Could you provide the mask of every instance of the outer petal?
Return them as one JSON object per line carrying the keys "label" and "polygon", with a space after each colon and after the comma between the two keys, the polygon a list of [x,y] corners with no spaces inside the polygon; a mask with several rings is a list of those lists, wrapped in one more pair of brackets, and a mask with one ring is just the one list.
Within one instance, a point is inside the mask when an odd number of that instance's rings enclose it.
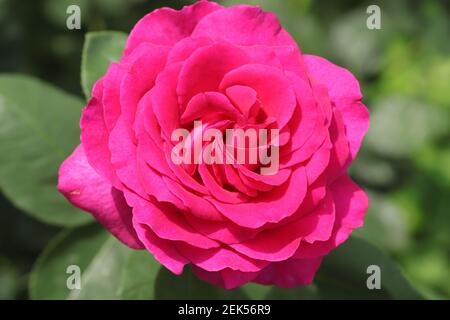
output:
{"label": "outer petal", "polygon": [[244,272],[236,270],[228,269],[229,268],[216,272],[209,272],[200,268],[193,266],[192,271],[201,279],[205,281],[224,288],[227,289],[233,289],[245,284],[253,280],[258,274],[258,272]]}
{"label": "outer petal", "polygon": [[232,43],[242,45],[270,45],[274,46],[289,45],[298,48],[295,42],[290,36],[281,26],[273,13],[264,12],[259,7],[244,5],[239,5],[231,7],[217,10],[203,18],[196,26],[192,34],[193,37],[208,37],[214,39],[220,39]]}
{"label": "outer petal", "polygon": [[149,230],[151,229],[140,224],[133,219],[134,227],[139,237],[142,241],[146,249],[153,254],[154,258],[160,262],[164,266],[172,272],[178,275],[180,275],[183,271],[184,266],[189,262],[186,258],[179,253],[175,246],[173,242],[168,240],[162,239],[155,235],[153,231]]}
{"label": "outer petal", "polygon": [[109,134],[105,122],[102,102],[103,90],[103,80],[101,79],[94,85],[92,97],[83,111],[80,123],[81,129],[81,143],[91,166],[103,177],[116,186],[120,186],[120,181],[118,180],[111,162],[111,154],[108,148],[108,142]]}
{"label": "outer petal", "polygon": [[143,245],[138,238],[132,226],[132,217],[131,208],[127,205],[122,192],[116,189],[96,173],[94,169],[88,163],[83,147],[80,145],[74,151],[70,157],[64,161],[59,170],[59,175],[58,190],[75,206],[89,212],[115,236],[121,241],[132,248],[142,249]]}
{"label": "outer petal", "polygon": [[272,263],[261,272],[254,281],[263,284],[274,284],[280,287],[288,288],[300,285],[310,285],[321,263],[322,257],[307,259],[290,259],[285,261]]}
{"label": "outer petal", "polygon": [[332,193],[335,204],[336,212],[336,219],[331,237],[326,241],[318,241],[311,244],[307,243],[301,243],[299,248],[294,257],[299,258],[305,258],[322,256],[327,254],[348,239],[353,229],[363,226],[363,219],[368,206],[368,198],[364,191],[345,174],[336,180],[330,187],[330,192]]}
{"label": "outer petal", "polygon": [[331,196],[328,196],[317,209],[303,217],[301,217],[296,221],[287,224],[271,230],[265,230],[252,239],[238,244],[231,245],[232,248],[241,253],[254,259],[273,261],[283,261],[293,256],[302,240],[309,242],[320,241],[326,240],[330,237],[335,218],[335,210]]}
{"label": "outer petal", "polygon": [[230,248],[224,246],[219,248],[203,249],[191,246],[183,242],[177,242],[175,245],[180,253],[191,261],[195,265],[207,271],[218,271],[229,268],[233,270],[238,270],[244,272],[256,272],[262,270],[269,262],[260,260],[253,259],[239,253]]}
{"label": "outer petal", "polygon": [[182,10],[176,10],[164,7],[156,10],[148,14],[137,23],[130,34],[126,45],[125,54],[129,54],[136,46],[143,42],[147,42],[155,44],[171,46],[191,34],[194,28],[200,20],[210,13],[221,8],[221,6],[213,2],[199,1],[193,5],[184,7]]}
{"label": "outer petal", "polygon": [[312,77],[318,82],[327,86],[330,99],[335,105],[338,110],[341,114],[343,119],[350,148],[352,158],[354,158],[361,144],[363,138],[369,126],[369,114],[367,109],[360,101],[362,97],[359,84],[356,78],[347,70],[335,65],[323,58],[311,55],[304,55],[304,61]]}

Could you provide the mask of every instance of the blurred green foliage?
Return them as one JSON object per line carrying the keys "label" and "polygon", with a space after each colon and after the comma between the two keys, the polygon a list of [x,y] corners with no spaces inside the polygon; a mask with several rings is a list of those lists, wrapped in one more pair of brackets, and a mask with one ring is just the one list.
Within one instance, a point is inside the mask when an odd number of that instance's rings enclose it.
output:
{"label": "blurred green foliage", "polygon": [[[414,1],[402,0],[390,1],[274,0],[258,0],[237,1],[220,1],[226,5],[241,3],[256,4],[276,13],[284,26],[296,39],[304,53],[320,55],[352,71],[360,81],[365,103],[371,111],[371,127],[357,159],[350,169],[352,176],[368,191],[371,205],[363,228],[357,231],[357,235],[377,244],[392,255],[415,286],[428,298],[450,299],[450,58],[450,2],[444,0]],[[78,96],[83,96],[80,84],[80,59],[85,33],[89,31],[112,30],[128,32],[139,18],[157,7],[168,6],[179,8],[190,1],[51,0],[33,1],[0,0],[0,72],[19,72],[35,76]],[[42,224],[29,217],[0,195],[0,298],[28,298],[26,286],[28,274],[37,256],[60,228]],[[66,7],[71,4],[79,4],[82,14],[82,30],[68,30],[66,26]],[[375,3],[381,7],[381,30],[369,30],[366,26],[366,7]]]}

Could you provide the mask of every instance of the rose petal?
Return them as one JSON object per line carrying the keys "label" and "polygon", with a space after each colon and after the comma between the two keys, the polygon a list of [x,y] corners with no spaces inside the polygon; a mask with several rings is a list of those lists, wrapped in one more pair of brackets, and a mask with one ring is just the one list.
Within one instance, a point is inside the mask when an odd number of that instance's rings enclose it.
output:
{"label": "rose petal", "polygon": [[101,223],[115,236],[121,241],[132,248],[138,249],[142,249],[143,247],[134,230],[131,222],[132,216],[131,209],[125,201],[122,192],[116,189],[104,179],[98,175],[88,163],[83,147],[80,145],[74,151],[71,156],[64,161],[59,170],[58,190],[74,205],[90,213]]}
{"label": "rose petal", "polygon": [[330,187],[330,192],[332,193],[336,209],[336,219],[332,235],[328,241],[319,241],[312,244],[306,243],[301,243],[299,248],[294,256],[297,258],[307,258],[321,256],[325,255],[345,241],[350,235],[353,229],[361,227],[363,223],[363,219],[368,206],[368,198],[364,191],[345,174],[336,180]]}
{"label": "rose petal", "polygon": [[140,239],[145,246],[148,251],[153,254],[154,258],[160,262],[164,266],[172,272],[178,275],[182,274],[184,266],[190,261],[180,254],[172,241],[162,239],[156,236],[154,232],[149,229],[151,228],[141,225],[133,220],[133,225]]}
{"label": "rose petal", "polygon": [[127,200],[133,208],[133,221],[142,225],[148,226],[159,238],[167,240],[186,242],[193,246],[205,249],[214,248],[220,246],[217,242],[207,238],[199,233],[188,224],[178,210],[173,205],[161,203],[152,203],[152,201],[143,199],[136,195],[126,191],[126,196]]}
{"label": "rose petal", "polygon": [[291,118],[296,106],[296,98],[289,81],[282,71],[276,68],[260,64],[246,64],[229,72],[225,75],[220,83],[220,90],[225,91],[230,87],[238,85],[250,87],[256,91],[257,97],[261,103],[263,109],[268,116],[276,119],[278,124],[279,129],[283,128]]}
{"label": "rose petal", "polygon": [[225,43],[217,43],[212,45],[206,46],[196,50],[184,63],[179,75],[179,80],[176,91],[180,105],[184,108],[194,95],[200,93],[210,91],[218,91],[219,85],[222,79],[226,73],[240,66],[249,62],[249,59],[245,52],[238,47]]}
{"label": "rose petal", "polygon": [[209,116],[216,113],[220,115],[222,120],[225,118],[230,118],[236,120],[242,117],[226,96],[220,93],[216,92],[203,92],[196,95],[190,100],[181,116],[181,123],[186,123],[191,122],[195,120],[199,120],[204,121],[202,118]]}
{"label": "rose petal", "polygon": [[318,269],[321,263],[322,257],[307,259],[291,259],[284,261],[272,263],[261,272],[255,280],[258,283],[267,285],[272,284],[284,288],[291,288],[299,285],[304,286],[311,284]]}
{"label": "rose petal", "polygon": [[269,261],[282,261],[292,257],[297,250],[301,240],[309,242],[328,240],[331,234],[332,228],[335,218],[335,210],[332,197],[328,195],[320,206],[308,214],[299,218],[298,220],[273,229],[260,232],[257,236],[247,241],[231,245],[232,248],[241,253],[252,258]]}
{"label": "rose petal", "polygon": [[155,10],[148,14],[140,20],[131,31],[127,41],[125,52],[127,55],[137,46],[143,42],[147,42],[160,45],[166,45],[171,46],[191,34],[194,28],[199,21],[212,12],[223,7],[213,2],[203,1],[199,1],[193,5],[184,7],[180,11],[165,7]]}
{"label": "rose petal", "polygon": [[202,249],[194,247],[182,242],[176,243],[177,249],[195,265],[207,271],[219,271],[227,268],[244,272],[254,272],[262,270],[269,262],[252,259],[238,253],[232,249],[225,247],[206,249]]}
{"label": "rose petal", "polygon": [[209,14],[199,21],[192,33],[192,37],[208,37],[212,39],[243,45],[287,45],[297,47],[296,43],[286,31],[281,26],[273,13],[263,12],[259,7],[244,5],[238,5],[232,7],[221,9]]}
{"label": "rose petal", "polygon": [[194,274],[202,280],[210,283],[224,288],[230,290],[238,287],[253,280],[258,274],[258,272],[243,272],[235,270],[230,269],[226,269],[216,272],[209,272],[200,268],[192,265],[192,270]]}
{"label": "rose petal", "polygon": [[335,104],[337,108],[341,113],[346,130],[346,134],[349,142],[352,159],[355,157],[360,145],[369,125],[369,114],[366,108],[360,101],[362,97],[358,81],[348,70],[335,65],[323,58],[311,55],[304,55],[304,60],[307,67],[312,76],[319,82],[327,86],[330,98]]}
{"label": "rose petal", "polygon": [[93,89],[92,96],[86,106],[83,110],[80,122],[81,132],[81,143],[91,166],[103,177],[118,188],[121,184],[117,177],[111,162],[111,154],[108,145],[108,131],[104,119],[102,100],[103,92],[103,82],[101,78],[100,80],[96,82]]}
{"label": "rose petal", "polygon": [[258,228],[267,223],[275,223],[292,214],[297,210],[304,198],[306,193],[306,174],[303,167],[293,171],[289,180],[284,184],[278,187],[273,191],[258,198],[245,203],[235,204],[231,204],[223,203],[211,198],[207,198],[223,215],[240,226],[251,228]]}

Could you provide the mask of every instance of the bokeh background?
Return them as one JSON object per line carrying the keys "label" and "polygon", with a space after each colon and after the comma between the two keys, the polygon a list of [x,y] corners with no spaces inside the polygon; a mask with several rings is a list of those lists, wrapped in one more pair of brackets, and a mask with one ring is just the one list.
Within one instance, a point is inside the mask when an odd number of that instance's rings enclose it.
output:
{"label": "bokeh background", "polygon": [[[296,39],[304,53],[320,55],[350,70],[360,80],[365,102],[371,113],[371,126],[359,156],[350,169],[352,177],[369,192],[370,206],[363,228],[355,233],[380,246],[396,260],[407,277],[426,298],[450,299],[450,21],[450,2],[444,0],[346,1],[310,0],[247,0],[243,1],[219,1],[226,5],[240,3],[257,4],[277,14],[283,25]],[[0,72],[18,72],[34,76],[81,97],[80,76],[80,58],[85,32],[100,30],[117,30],[129,32],[136,21],[149,11],[162,6],[180,7],[193,1],[97,0],[57,0],[35,1],[0,0]],[[14,207],[4,196],[0,195],[0,299],[27,298],[27,281],[30,270],[39,253],[60,228],[40,223]],[[75,3],[81,7],[82,30],[71,30],[66,29],[66,7]],[[366,27],[367,7],[376,3],[381,9],[381,30],[370,30]]]}

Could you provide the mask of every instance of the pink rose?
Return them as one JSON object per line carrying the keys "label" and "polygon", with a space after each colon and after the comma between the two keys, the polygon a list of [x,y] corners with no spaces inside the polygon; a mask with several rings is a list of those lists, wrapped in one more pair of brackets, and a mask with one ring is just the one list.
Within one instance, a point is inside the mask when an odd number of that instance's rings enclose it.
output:
{"label": "pink rose", "polygon": [[[83,111],[81,122],[81,143],[60,168],[58,188],[72,204],[89,212],[122,242],[135,249],[147,249],[163,266],[180,275],[188,263],[199,278],[226,288],[234,288],[249,282],[289,287],[311,283],[323,257],[347,239],[354,228],[361,227],[368,202],[366,195],[348,176],[346,169],[356,155],[369,123],[368,111],[361,102],[362,96],[357,80],[350,72],[320,57],[303,54],[272,13],[263,12],[260,8],[244,5],[225,8],[213,2],[200,1],[179,11],[166,8],[158,9],[142,18],[130,33],[120,62],[111,64],[107,72],[94,86],[91,99]],[[279,132],[279,168],[274,174],[263,175],[254,166],[238,164],[175,164],[170,156],[176,143],[170,138],[175,129],[192,130],[194,120],[200,120],[207,128],[277,128]]]}

